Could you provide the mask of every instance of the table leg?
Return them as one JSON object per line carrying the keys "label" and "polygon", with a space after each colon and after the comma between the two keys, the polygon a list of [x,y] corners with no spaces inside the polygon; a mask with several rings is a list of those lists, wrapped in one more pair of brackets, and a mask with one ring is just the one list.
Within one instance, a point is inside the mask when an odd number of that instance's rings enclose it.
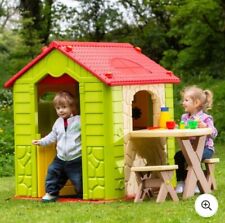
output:
{"label": "table leg", "polygon": [[188,169],[187,176],[185,180],[185,185],[183,195],[183,199],[185,199],[194,195],[194,191],[197,183],[197,179],[194,171],[193,168],[189,167]]}
{"label": "table leg", "polygon": [[[189,185],[189,186],[184,188],[183,199],[184,197],[184,199],[194,195],[194,191],[197,185],[197,180],[196,176],[192,167],[188,167],[188,175],[190,174],[190,176],[188,176],[187,177],[185,181],[185,185]],[[203,152],[206,138],[206,136],[199,136],[201,137],[196,137],[196,139],[192,145],[193,149],[198,157],[199,162],[201,162]],[[201,192],[204,192],[201,185],[200,184],[200,188],[199,188]],[[186,181],[190,181],[191,182],[186,182]]]}
{"label": "table leg", "polygon": [[[184,187],[183,198],[184,199],[185,199],[194,195],[194,191],[197,184],[197,179],[194,171],[192,167],[189,166],[188,169],[187,176],[185,180],[185,185],[189,185]],[[201,158],[203,153],[205,141],[206,137],[204,136],[200,137],[196,137],[196,139],[192,145],[193,150],[195,151],[197,155],[200,162],[201,162]],[[201,188],[200,190],[202,191]]]}
{"label": "table leg", "polygon": [[205,144],[206,136],[199,136],[201,137],[196,137],[195,144],[194,146],[193,146],[196,153],[200,162],[202,161],[202,157],[204,149]]}
{"label": "table leg", "polygon": [[[202,153],[204,148],[204,138],[199,138],[199,140],[196,151],[194,151],[194,149],[191,144],[189,139],[185,138],[183,139],[179,139],[180,146],[189,168],[188,171],[187,177],[185,183],[188,183],[184,186],[187,187],[183,196],[185,198],[192,196],[194,193],[194,189],[197,183],[199,180],[200,188],[204,193],[209,193],[211,192],[209,184],[207,180],[201,167],[201,161],[199,158],[200,154],[202,157]],[[196,175],[195,176],[195,177],[192,176]]]}

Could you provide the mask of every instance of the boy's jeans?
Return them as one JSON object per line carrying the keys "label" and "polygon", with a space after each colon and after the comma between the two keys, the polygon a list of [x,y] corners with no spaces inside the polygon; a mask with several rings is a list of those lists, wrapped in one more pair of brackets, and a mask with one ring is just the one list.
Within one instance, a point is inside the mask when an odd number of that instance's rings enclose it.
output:
{"label": "boy's jeans", "polygon": [[60,190],[66,183],[69,178],[77,190],[76,191],[78,195],[82,195],[82,158],[80,157],[74,160],[70,161],[65,161],[61,160],[56,156],[55,158],[48,168],[48,172],[47,174],[45,188],[47,193],[58,196]]}

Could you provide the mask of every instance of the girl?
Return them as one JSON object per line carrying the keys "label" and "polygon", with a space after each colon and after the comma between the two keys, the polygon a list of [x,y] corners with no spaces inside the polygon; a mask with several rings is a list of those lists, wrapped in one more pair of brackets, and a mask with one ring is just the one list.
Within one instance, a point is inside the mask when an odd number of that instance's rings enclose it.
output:
{"label": "girl", "polygon": [[55,158],[48,168],[45,187],[46,193],[42,199],[45,202],[54,201],[57,199],[60,189],[64,186],[69,178],[73,184],[76,188],[77,193],[77,197],[82,197],[82,173],[81,150],[81,144],[80,121],[80,116],[76,114],[76,107],[75,100],[71,94],[67,92],[58,92],[54,98],[53,102],[56,112],[59,117],[55,122],[53,126],[52,130],[48,135],[43,138],[39,140],[34,140],[31,142],[35,145],[45,146],[52,143],[56,142],[57,146],[56,145],[57,154]]}
{"label": "girl", "polygon": [[[211,158],[214,152],[214,145],[213,140],[217,135],[217,130],[214,126],[213,117],[205,113],[209,109],[212,107],[213,97],[213,93],[209,90],[203,90],[200,88],[195,86],[191,86],[184,89],[181,93],[183,100],[182,104],[186,113],[182,115],[181,120],[185,122],[186,126],[189,120],[194,120],[198,121],[198,128],[212,128],[212,134],[207,137],[203,153],[202,160]],[[187,173],[186,168],[186,164],[185,159],[181,151],[178,151],[174,156],[175,162],[178,166],[178,170],[176,172],[177,181],[178,183],[176,189],[176,193],[182,193],[184,188],[184,182]],[[199,189],[196,187],[195,193],[199,192]],[[193,139],[192,143],[195,140]]]}

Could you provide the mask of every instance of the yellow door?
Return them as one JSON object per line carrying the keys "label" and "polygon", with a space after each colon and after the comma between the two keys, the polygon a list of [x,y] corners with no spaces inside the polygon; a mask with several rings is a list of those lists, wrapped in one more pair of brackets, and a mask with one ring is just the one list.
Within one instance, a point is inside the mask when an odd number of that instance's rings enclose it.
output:
{"label": "yellow door", "polygon": [[[37,167],[38,183],[38,197],[42,197],[45,193],[45,180],[47,173],[48,167],[54,158],[56,151],[54,143],[53,145],[51,145],[43,147],[39,146],[37,150],[37,161],[38,169]],[[74,187],[70,181],[67,181],[66,185],[61,189],[60,194],[61,195],[71,195],[75,194]]]}
{"label": "yellow door", "polygon": [[[38,146],[37,151],[37,166],[38,188],[38,197],[42,197],[45,193],[45,180],[47,173],[48,167],[54,158],[56,154],[56,149],[54,144],[44,147]],[[54,123],[57,117],[56,113],[51,101],[40,101],[38,104],[38,129],[39,133],[36,138],[38,139],[38,138],[46,136],[51,130]],[[75,192],[74,187],[70,181],[68,181],[62,190],[61,188],[60,195],[71,195],[75,194]]]}

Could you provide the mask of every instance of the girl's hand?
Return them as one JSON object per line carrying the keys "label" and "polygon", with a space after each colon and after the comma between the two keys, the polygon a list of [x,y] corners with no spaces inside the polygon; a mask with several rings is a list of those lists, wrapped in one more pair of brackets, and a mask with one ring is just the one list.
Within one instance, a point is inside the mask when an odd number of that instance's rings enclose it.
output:
{"label": "girl's hand", "polygon": [[208,127],[207,124],[199,120],[198,123],[198,128],[207,128]]}
{"label": "girl's hand", "polygon": [[32,140],[32,144],[35,145],[40,145],[40,140]]}

